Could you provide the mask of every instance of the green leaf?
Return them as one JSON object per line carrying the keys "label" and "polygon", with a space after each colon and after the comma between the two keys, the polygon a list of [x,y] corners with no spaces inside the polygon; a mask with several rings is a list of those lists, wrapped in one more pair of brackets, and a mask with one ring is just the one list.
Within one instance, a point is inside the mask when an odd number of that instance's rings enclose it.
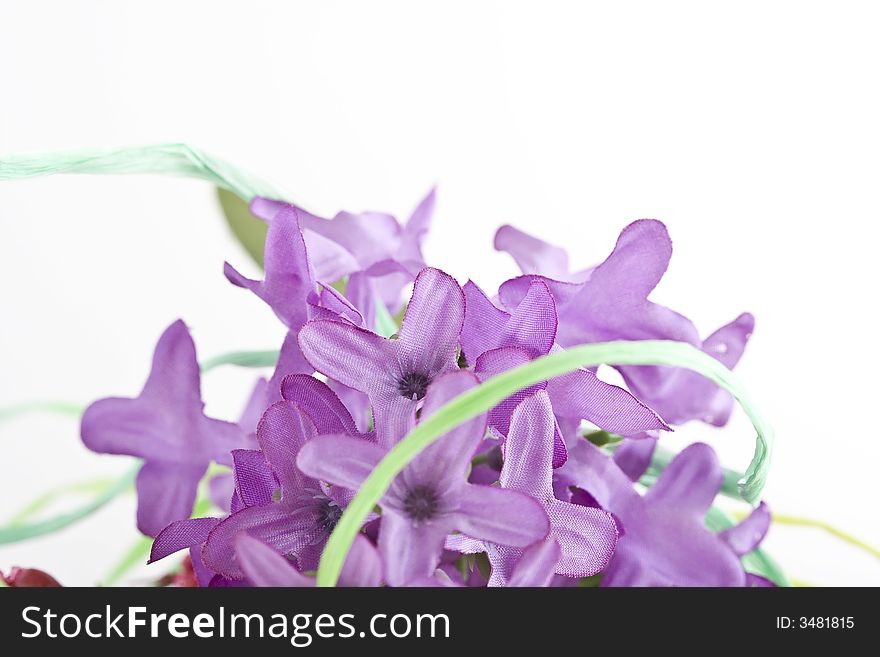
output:
{"label": "green leaf", "polygon": [[670,341],[617,341],[576,346],[563,352],[550,354],[493,377],[449,402],[421,422],[402,440],[393,447],[367,478],[341,517],[322,554],[317,576],[318,586],[334,586],[346,555],[363,522],[402,469],[426,447],[455,427],[488,410],[517,391],[545,380],[585,367],[603,365],[664,365],[682,367],[698,372],[731,393],[741,405],[752,422],[758,434],[754,457],[739,485],[744,498],[752,503],[757,499],[765,482],[769,466],[773,435],[771,427],[751,401],[739,380],[720,362],[688,344]]}
{"label": "green leaf", "polygon": [[32,154],[11,155],[0,157],[0,181],[44,176],[58,173],[95,174],[154,174],[187,177],[201,179],[232,192],[244,199],[249,200],[256,196],[275,198],[284,198],[274,187],[221,159],[189,145],[180,143],[170,143],[144,146],[107,149],[90,149]]}
{"label": "green leaf", "polygon": [[118,496],[130,489],[141,466],[139,461],[125,474],[107,487],[89,501],[73,511],[66,512],[45,520],[25,525],[13,525],[0,528],[0,544],[18,542],[57,531],[73,524],[96,512]]}
{"label": "green leaf", "polygon": [[58,401],[32,401],[4,407],[0,407],[0,422],[12,419],[23,415],[35,413],[51,413],[77,416],[81,414],[86,407],[77,403]]}
{"label": "green leaf", "polygon": [[262,268],[264,264],[263,255],[266,236],[268,229],[268,224],[254,216],[250,211],[248,203],[236,194],[218,186],[216,191],[226,221],[234,236],[258,265]]}
{"label": "green leaf", "polygon": [[9,526],[19,526],[24,524],[31,518],[60,499],[74,493],[98,493],[102,492],[115,483],[114,479],[102,478],[88,481],[62,485],[43,494],[33,500],[24,507],[9,520]]}

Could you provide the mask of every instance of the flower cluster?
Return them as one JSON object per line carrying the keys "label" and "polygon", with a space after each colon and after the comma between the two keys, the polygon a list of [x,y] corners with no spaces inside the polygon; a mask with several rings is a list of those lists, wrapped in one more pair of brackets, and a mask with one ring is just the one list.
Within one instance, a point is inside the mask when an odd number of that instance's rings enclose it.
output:
{"label": "flower cluster", "polygon": [[[137,480],[139,530],[154,538],[151,562],[186,549],[192,579],[202,586],[312,586],[325,544],[357,490],[390,449],[446,403],[492,377],[537,358],[581,344],[617,340],[663,339],[689,343],[732,368],[739,361],[754,325],[751,315],[741,315],[703,340],[686,316],[648,300],[672,257],[666,226],[655,220],[639,220],[624,228],[608,258],[593,268],[571,273],[565,251],[507,225],[498,230],[494,246],[513,257],[523,272],[492,294],[425,264],[421,249],[435,203],[432,191],[403,225],[388,214],[342,212],[327,220],[288,204],[257,197],[250,210],[268,223],[263,280],[248,279],[227,263],[226,278],[266,302],[288,330],[271,380],[260,382],[238,423],[206,417],[194,344],[183,321],[174,322],[158,340],[149,377],[139,397],[99,399],[82,418],[82,440],[93,451],[136,456],[144,461]],[[763,504],[740,524],[715,534],[704,519],[722,485],[723,471],[711,447],[695,443],[676,456],[644,493],[640,484],[661,433],[692,419],[723,426],[731,413],[732,397],[699,374],[662,366],[619,366],[626,388],[606,383],[587,367],[526,388],[440,437],[404,467],[365,522],[346,559],[338,582],[345,586],[563,586],[600,580],[603,586],[686,585],[737,586],[769,583],[744,569],[741,557],[755,549],[768,529],[770,515]],[[211,479],[210,488],[223,516],[190,518],[199,487],[212,462],[232,470]],[[378,329],[391,316],[403,314],[395,333]]]}

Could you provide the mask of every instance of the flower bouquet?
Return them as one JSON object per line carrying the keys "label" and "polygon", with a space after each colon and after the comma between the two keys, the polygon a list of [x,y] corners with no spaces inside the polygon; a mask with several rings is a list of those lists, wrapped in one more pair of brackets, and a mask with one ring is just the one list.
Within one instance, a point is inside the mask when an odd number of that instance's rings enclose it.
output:
{"label": "flower bouquet", "polygon": [[[648,300],[672,256],[672,243],[662,222],[643,218],[624,227],[605,260],[586,270],[570,271],[566,252],[510,225],[498,229],[493,247],[512,256],[523,273],[492,291],[458,280],[425,262],[421,251],[435,203],[432,190],[404,223],[383,212],[341,213],[327,220],[286,201],[284,193],[216,158],[182,144],[0,159],[0,180],[55,173],[162,173],[202,178],[216,185],[228,224],[264,270],[262,280],[246,279],[231,262],[223,266],[227,281],[261,298],[288,329],[277,351],[238,352],[200,361],[186,324],[178,318],[159,336],[143,390],[137,397],[97,399],[81,413],[81,439],[94,452],[135,457],[133,469],[78,510],[37,522],[18,522],[0,529],[0,543],[23,540],[71,525],[133,485],[137,493],[137,527],[144,536],[105,584],[118,581],[130,566],[146,560],[157,565],[155,583],[188,586],[768,586],[789,584],[781,569],[760,546],[772,520],[760,497],[772,455],[773,431],[731,370],[741,358],[755,324],[746,312],[704,339],[686,316]],[[710,445],[697,442],[674,454],[663,445],[663,434],[686,422],[725,426],[737,402],[755,426],[754,459],[741,471],[723,468]],[[208,417],[203,411],[200,378],[215,367],[228,364],[271,371],[258,380],[237,423]],[[18,568],[3,577],[8,585],[56,585],[54,578],[36,569]],[[753,506],[736,520],[716,506],[719,494]],[[596,373],[601,365],[617,369],[626,387],[606,382]]]}

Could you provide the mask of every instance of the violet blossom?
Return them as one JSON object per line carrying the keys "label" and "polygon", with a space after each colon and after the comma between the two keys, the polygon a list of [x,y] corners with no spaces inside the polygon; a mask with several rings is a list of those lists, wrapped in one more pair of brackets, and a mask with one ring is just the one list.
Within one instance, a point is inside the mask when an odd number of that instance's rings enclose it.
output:
{"label": "violet blossom", "polygon": [[[539,279],[530,283],[527,293],[510,313],[499,308],[470,280],[464,287],[467,308],[461,337],[462,353],[474,360],[474,368],[481,380],[523,364],[533,358],[561,349],[555,342],[558,322],[555,302],[547,285]],[[546,390],[553,405],[555,420],[567,426],[579,427],[581,420],[587,420],[604,429],[623,435],[637,435],[646,430],[669,428],[655,412],[622,388],[601,381],[591,369],[580,368],[575,371],[522,390],[502,402],[489,412],[489,425],[501,435],[506,435],[512,411],[521,400],[539,390]],[[565,445],[558,423],[554,432],[554,468],[565,462]]]}
{"label": "violet blossom", "polygon": [[395,339],[385,338],[347,322],[328,320],[312,320],[299,331],[299,342],[302,352],[316,370],[345,385],[366,394],[370,401],[379,443],[387,447],[400,440],[404,435],[412,414],[421,403],[430,384],[441,374],[458,369],[457,360],[459,337],[464,318],[464,296],[460,287],[452,277],[438,269],[426,268],[416,278],[411,300],[398,335]]}
{"label": "violet blossom", "polygon": [[[504,461],[499,481],[502,489],[522,492],[537,500],[544,508],[550,520],[550,535],[559,543],[560,555],[554,569],[555,573],[569,577],[586,577],[602,571],[613,555],[618,538],[618,529],[612,516],[604,510],[577,505],[555,498],[553,487],[553,412],[547,392],[539,391],[522,400],[513,411],[504,451]],[[489,586],[504,586],[511,580],[515,566],[526,556],[522,550],[515,547],[494,544],[490,541],[471,541],[467,538],[452,536],[447,542],[447,547],[465,552],[487,552],[492,569]]]}
{"label": "violet blossom", "polygon": [[[438,565],[446,537],[455,530],[468,536],[501,545],[525,547],[545,537],[548,529],[547,517],[539,503],[521,492],[494,487],[469,484],[467,478],[471,458],[485,433],[486,417],[481,415],[462,424],[429,446],[412,460],[396,478],[379,503],[382,511],[378,545],[385,565],[387,582],[394,586],[404,585],[417,578],[430,577]],[[387,448],[343,435],[320,437],[303,446],[297,460],[298,467],[309,475],[353,490],[357,489],[386,453]],[[427,418],[446,402],[477,384],[476,376],[464,370],[438,377],[429,387],[421,414]]]}
{"label": "violet blossom", "polygon": [[[753,316],[745,313],[703,340],[692,322],[677,312],[648,300],[649,295],[659,282],[667,267],[672,253],[672,245],[665,226],[657,220],[639,220],[626,227],[621,233],[613,251],[605,261],[590,270],[563,280],[553,279],[561,274],[558,265],[543,272],[532,272],[503,284],[499,292],[502,303],[509,308],[515,308],[528,293],[533,280],[540,280],[547,284],[555,298],[559,319],[557,342],[563,347],[586,343],[619,340],[666,339],[692,344],[731,368],[737,363],[754,328]],[[666,421],[677,425],[695,418],[719,426],[726,423],[732,408],[732,397],[707,379],[688,370],[657,366],[624,366],[618,368],[632,393],[661,414]],[[535,238],[503,228],[503,238],[495,243],[513,254],[526,269],[548,266],[549,258],[525,258],[526,254],[534,251]]]}
{"label": "violet blossom", "polygon": [[212,461],[230,465],[230,451],[245,444],[245,434],[236,424],[206,417],[200,391],[200,373],[193,342],[184,323],[178,320],[166,329],[157,343],[150,374],[140,395],[135,398],[107,398],[96,401],[88,407],[82,417],[81,436],[85,446],[96,452],[136,456],[144,460],[136,481],[138,498],[137,527],[145,535],[154,536],[170,522],[189,517],[195,500],[198,484]]}
{"label": "violet blossom", "polygon": [[705,526],[705,517],[722,484],[723,473],[714,452],[707,444],[695,443],[686,448],[674,458],[644,495],[639,495],[630,479],[611,458],[587,441],[582,441],[570,450],[570,458],[559,474],[571,484],[585,490],[593,501],[620,519],[624,529],[611,562],[602,577],[602,586],[745,586],[747,578],[739,557],[757,548],[769,526],[769,513],[763,504],[740,524],[720,534],[713,533]]}
{"label": "violet blossom", "polygon": [[435,193],[432,189],[415,209],[406,223],[402,224],[389,214],[377,212],[366,212],[358,214],[342,211],[330,219],[321,218],[298,207],[267,199],[257,198],[251,204],[251,210],[256,216],[271,222],[283,208],[294,209],[298,215],[307,248],[318,279],[326,281],[346,280],[346,295],[361,312],[367,327],[375,328],[376,303],[383,303],[394,314],[402,307],[401,291],[426,266],[421,250],[421,245],[428,230],[435,203]]}

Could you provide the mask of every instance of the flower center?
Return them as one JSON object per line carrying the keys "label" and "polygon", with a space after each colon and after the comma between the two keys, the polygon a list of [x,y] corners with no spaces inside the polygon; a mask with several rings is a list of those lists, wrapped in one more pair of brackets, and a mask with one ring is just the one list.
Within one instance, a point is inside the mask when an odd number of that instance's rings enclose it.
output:
{"label": "flower center", "polygon": [[404,500],[404,511],[412,520],[419,521],[424,521],[429,520],[435,516],[437,512],[439,504],[439,500],[437,494],[431,487],[425,486],[416,486],[409,490]]}
{"label": "flower center", "polygon": [[399,380],[397,384],[398,390],[402,396],[411,399],[420,400],[425,396],[428,386],[431,381],[428,375],[418,372],[407,372]]}
{"label": "flower center", "polygon": [[342,515],[343,511],[339,505],[333,500],[328,497],[323,496],[316,497],[318,516],[316,524],[319,529],[329,535],[335,528]]}

